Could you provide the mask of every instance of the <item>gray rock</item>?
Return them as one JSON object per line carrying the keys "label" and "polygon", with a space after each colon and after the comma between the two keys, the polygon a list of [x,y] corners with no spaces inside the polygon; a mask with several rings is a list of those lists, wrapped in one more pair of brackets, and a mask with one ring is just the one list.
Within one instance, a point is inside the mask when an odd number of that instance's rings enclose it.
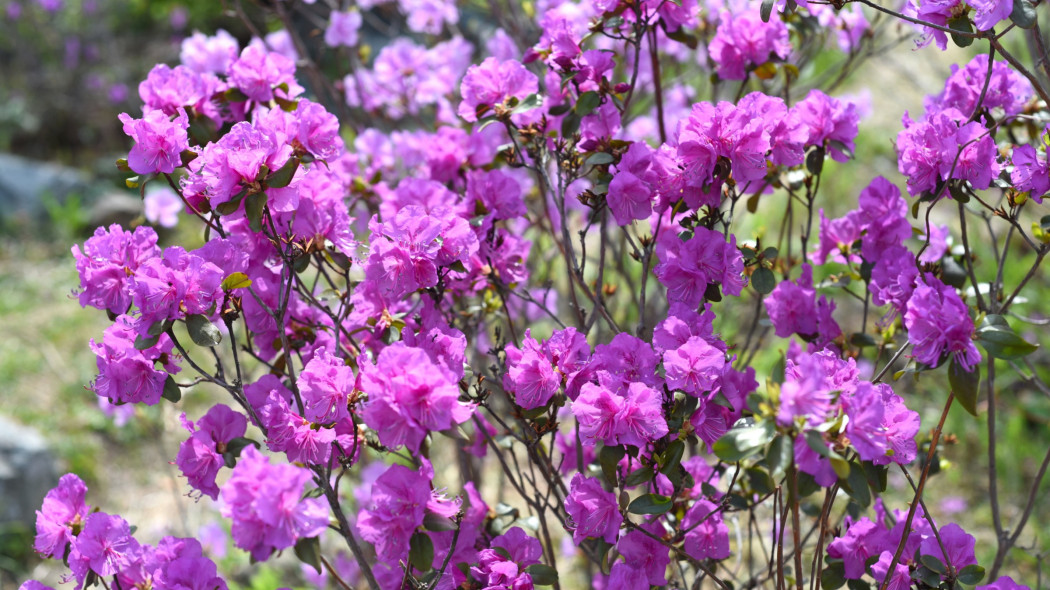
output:
{"label": "gray rock", "polygon": [[35,526],[35,511],[39,509],[46,493],[58,483],[56,459],[50,451],[42,435],[36,431],[0,416],[0,524],[17,521],[22,523],[32,530]]}
{"label": "gray rock", "polygon": [[89,201],[96,191],[89,176],[79,170],[51,163],[28,159],[11,154],[0,153],[0,221],[7,223],[17,222],[28,223],[45,223],[48,219],[45,199],[52,199],[59,204],[72,196],[78,196],[82,203]]}

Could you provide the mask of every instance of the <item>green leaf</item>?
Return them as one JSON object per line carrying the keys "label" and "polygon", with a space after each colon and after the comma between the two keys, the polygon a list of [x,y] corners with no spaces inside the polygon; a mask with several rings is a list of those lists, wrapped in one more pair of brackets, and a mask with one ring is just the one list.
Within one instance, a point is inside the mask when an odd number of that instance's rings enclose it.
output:
{"label": "green leaf", "polygon": [[948,571],[945,565],[936,557],[932,555],[920,555],[920,562],[928,569],[939,574],[944,574]]}
{"label": "green leaf", "polygon": [[437,532],[451,531],[456,529],[456,525],[454,521],[449,518],[427,511],[425,514],[423,521],[423,525],[426,530]]}
{"label": "green leaf", "polygon": [[835,590],[845,584],[844,565],[840,560],[829,564],[821,573],[821,587],[826,590]]}
{"label": "green leaf", "polygon": [[752,272],[751,281],[752,287],[759,293],[765,295],[769,294],[774,290],[776,283],[776,279],[774,273],[769,269],[761,267]]}
{"label": "green leaf", "polygon": [[660,456],[659,463],[661,467],[660,471],[666,475],[676,469],[680,464],[684,454],[685,448],[685,443],[680,439],[671,442]]}
{"label": "green leaf", "polygon": [[421,571],[426,571],[431,569],[434,557],[434,546],[428,534],[421,532],[415,532],[410,539],[410,545],[409,562],[415,568]]}
{"label": "green leaf", "polygon": [[847,479],[850,474],[850,465],[844,457],[833,451],[830,451],[829,460],[837,476],[842,479]]}
{"label": "green leaf", "polygon": [[200,346],[207,347],[211,347],[220,343],[222,339],[221,333],[217,327],[209,321],[206,316],[198,314],[187,316],[186,321],[187,330],[194,343]]}
{"label": "green leaf", "polygon": [[[965,13],[951,19],[947,23],[949,28],[955,31],[968,34],[973,33],[973,28],[966,14]],[[963,48],[967,47],[973,44],[974,38],[969,36],[959,35],[954,32],[950,34],[953,41],[958,47]]]}
{"label": "green leaf", "polygon": [[868,507],[872,501],[868,483],[862,466],[855,462],[849,463],[849,473],[846,482],[846,488],[850,497],[863,507]]}
{"label": "green leaf", "polygon": [[723,435],[713,446],[715,454],[722,460],[728,462],[737,462],[756,453],[774,438],[775,430],[772,422],[764,421],[758,424],[739,426],[735,426]]}
{"label": "green leaf", "polygon": [[640,496],[630,503],[627,510],[631,513],[635,514],[650,515],[656,515],[663,514],[671,510],[673,503],[671,498],[656,494],[647,494]]}
{"label": "green leaf", "polygon": [[806,169],[813,175],[821,175],[825,154],[824,148],[821,146],[817,146],[806,155],[805,163]]}
{"label": "green leaf", "polygon": [[159,339],[159,335],[149,336],[144,336],[140,334],[136,338],[134,342],[134,348],[137,350],[145,350],[151,348],[156,345]]}
{"label": "green leaf", "polygon": [[580,117],[574,113],[569,113],[563,118],[561,126],[561,133],[563,138],[569,138],[578,131],[580,124]]}
{"label": "green leaf", "polygon": [[650,466],[644,466],[631,473],[625,478],[624,485],[626,487],[633,487],[652,480],[655,474],[653,468]]}
{"label": "green leaf", "polygon": [[531,110],[542,106],[543,98],[541,94],[531,94],[512,108],[511,113],[515,114]]}
{"label": "green leaf", "polygon": [[938,573],[932,571],[925,567],[921,566],[911,572],[911,578],[919,581],[926,586],[936,588],[940,585],[941,577]]}
{"label": "green leaf", "polygon": [[604,152],[596,152],[587,158],[585,162],[586,165],[594,166],[612,163],[616,159],[611,154]]}
{"label": "green leaf", "polygon": [[948,369],[950,386],[956,398],[965,410],[974,416],[978,416],[977,401],[979,393],[980,375],[980,368],[975,365],[972,371],[967,371],[957,362],[957,358],[953,358]]}
{"label": "green leaf", "polygon": [[618,485],[617,484],[618,465],[621,459],[625,456],[626,452],[622,446],[604,446],[599,453],[599,460],[603,473],[607,482],[614,486]]}
{"label": "green leaf", "polygon": [[245,288],[250,287],[252,283],[251,279],[246,274],[239,272],[234,272],[222,280],[221,287],[223,291],[230,291],[234,289]]}
{"label": "green leaf", "polygon": [[245,215],[249,222],[250,229],[255,232],[262,232],[262,218],[267,199],[267,195],[263,192],[249,194],[245,200]]}
{"label": "green leaf", "polygon": [[278,170],[274,172],[267,177],[265,182],[266,186],[273,188],[280,188],[287,187],[293,178],[300,164],[300,160],[296,157],[292,157]]}
{"label": "green leaf", "polygon": [[958,572],[957,580],[964,584],[971,585],[975,585],[981,581],[985,575],[985,568],[975,564],[964,568]]}
{"label": "green leaf", "polygon": [[769,22],[774,4],[774,0],[763,0],[761,4],[760,11],[762,21],[767,23]]}
{"label": "green leaf", "polygon": [[815,452],[821,456],[826,458],[830,456],[832,452],[828,447],[826,442],[820,432],[816,430],[808,430],[804,433],[804,437],[808,446]]}
{"label": "green leaf", "polygon": [[1011,21],[1021,28],[1030,29],[1036,24],[1036,13],[1035,8],[1029,0],[1013,0],[1013,8],[1010,17]]}
{"label": "green leaf", "polygon": [[778,434],[770,444],[765,460],[771,474],[775,477],[783,474],[789,466],[794,455],[793,447],[794,443],[793,439],[783,434]]}
{"label": "green leaf", "polygon": [[697,49],[699,42],[697,36],[688,32],[685,27],[680,27],[672,32],[665,31],[666,36],[673,40],[686,45],[691,49]]}
{"label": "green leaf", "polygon": [[582,117],[587,115],[594,111],[601,103],[601,97],[596,91],[589,91],[580,95],[575,106],[575,112],[578,117]]}
{"label": "green leaf", "polygon": [[1003,317],[998,315],[987,315],[977,331],[977,341],[992,357],[1007,360],[1017,360],[1035,351],[1039,347],[1026,341],[1016,334]]}
{"label": "green leaf", "polygon": [[769,473],[761,467],[753,466],[747,470],[747,474],[751,490],[759,494],[765,495],[773,492],[775,484],[773,479]]}
{"label": "green leaf", "polygon": [[558,582],[558,573],[556,569],[548,565],[540,563],[536,563],[525,568],[525,573],[528,573],[532,579],[534,585],[552,586]]}
{"label": "green leaf", "polygon": [[297,540],[294,546],[294,552],[297,558],[303,563],[311,566],[316,570],[318,574],[322,574],[322,569],[320,543],[319,537],[314,537],[310,538],[301,538]]}
{"label": "green leaf", "polygon": [[177,384],[172,376],[168,375],[165,380],[161,397],[173,403],[178,403],[181,399],[181,389]]}

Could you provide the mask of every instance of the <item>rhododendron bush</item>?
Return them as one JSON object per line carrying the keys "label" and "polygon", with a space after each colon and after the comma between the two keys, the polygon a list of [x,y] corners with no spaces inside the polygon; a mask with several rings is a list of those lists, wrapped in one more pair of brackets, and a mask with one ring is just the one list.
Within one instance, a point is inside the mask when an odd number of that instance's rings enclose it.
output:
{"label": "rhododendron bush", "polygon": [[[183,42],[180,65],[158,64],[139,87],[143,111],[119,117],[133,147],[120,165],[134,186],[168,186],[182,202],[182,221],[199,225],[199,242],[164,246],[150,227],[102,227],[73,251],[80,277],[79,302],[108,314],[113,325],[89,345],[98,359],[93,391],[112,405],[178,403],[184,395],[220,399],[202,415],[183,415],[184,440],[170,451],[189,495],[218,507],[237,546],[259,563],[288,551],[341,587],[378,589],[679,588],[1018,588],[1028,574],[1015,567],[1020,536],[1034,511],[1050,453],[1017,514],[999,514],[995,418],[1003,372],[1039,380],[1027,357],[1036,347],[1013,330],[1019,320],[1041,316],[1040,297],[1024,298],[1050,248],[1050,218],[1040,208],[1049,183],[1044,52],[1027,61],[1007,47],[1012,36],[1042,38],[1029,0],[909,3],[652,0],[492,2],[491,14],[446,0],[341,3],[282,0],[236,10],[245,20],[267,15],[286,29],[242,47],[229,33],[198,33]],[[37,552],[68,564],[68,582],[117,588],[225,588],[228,584],[196,539],[165,537],[154,546],[139,541],[124,518],[93,507],[85,483],[71,473],[48,495],[38,515]],[[872,137],[894,140],[901,179],[876,177],[856,155],[866,107],[833,91],[886,37],[981,48],[895,129],[869,128]],[[924,499],[951,406],[986,415],[992,465],[987,481],[994,522],[988,547]],[[939,383],[936,407],[922,414],[912,386],[918,376]],[[846,194],[825,194],[832,174],[863,179]],[[404,34],[365,46],[378,27]],[[975,256],[976,242],[988,242],[993,256]],[[833,66],[816,68],[815,58],[831,53]]]}

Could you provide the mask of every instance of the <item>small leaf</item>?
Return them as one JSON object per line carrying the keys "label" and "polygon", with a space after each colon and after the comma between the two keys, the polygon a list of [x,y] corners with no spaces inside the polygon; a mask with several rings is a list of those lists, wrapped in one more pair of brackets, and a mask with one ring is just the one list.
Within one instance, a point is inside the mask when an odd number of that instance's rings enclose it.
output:
{"label": "small leaf", "polygon": [[424,528],[429,531],[438,532],[451,531],[456,529],[456,525],[454,521],[449,518],[441,516],[433,512],[427,511],[424,516],[423,523]]}
{"label": "small leaf", "polygon": [[943,574],[947,573],[947,569],[940,559],[932,555],[920,555],[920,562],[928,569],[939,574]]}
{"label": "small leaf", "polygon": [[762,21],[767,23],[769,22],[774,4],[774,0],[763,0],[760,9],[760,13]]}
{"label": "small leaf", "polygon": [[976,333],[978,342],[992,357],[1007,360],[1017,360],[1035,351],[1039,347],[1026,341],[1017,335],[1002,316],[994,315],[987,315]]}
{"label": "small leaf", "polygon": [[871,504],[871,496],[867,479],[865,475],[863,467],[859,464],[854,462],[849,464],[849,473],[846,481],[848,494],[860,505],[866,508]]}
{"label": "small leaf", "polygon": [[599,453],[599,461],[605,478],[611,485],[616,486],[618,482],[617,481],[618,465],[621,459],[625,456],[626,452],[622,446],[604,446]]}
{"label": "small leaf", "polygon": [[292,157],[278,170],[274,172],[267,177],[265,182],[268,187],[275,188],[280,188],[287,187],[290,183],[299,167],[300,161],[298,158]]}
{"label": "small leaf", "polygon": [[671,498],[656,494],[645,494],[632,501],[628,507],[627,511],[634,514],[651,515],[656,515],[663,514],[671,510],[673,503]]}
{"label": "small leaf", "polygon": [[766,295],[772,292],[776,285],[776,279],[774,273],[769,269],[761,267],[753,271],[751,278],[752,287],[760,294]]}
{"label": "small leaf", "polygon": [[267,195],[263,192],[249,194],[245,200],[245,215],[248,220],[251,230],[255,232],[262,232],[262,218],[267,199]]}
{"label": "small leaf", "polygon": [[775,432],[772,422],[765,421],[759,424],[740,427],[735,426],[718,439],[713,446],[714,453],[722,460],[728,462],[737,462],[756,453],[763,447],[772,440]]}
{"label": "small leaf", "polygon": [[671,442],[661,455],[659,463],[661,467],[661,473],[667,474],[674,470],[680,464],[684,454],[685,448],[685,443],[680,439]]}
{"label": "small leaf", "polygon": [[1011,21],[1021,28],[1030,29],[1035,25],[1036,19],[1036,13],[1034,5],[1028,0],[1013,0],[1013,7],[1010,16]]}
{"label": "small leaf", "polygon": [[251,287],[252,281],[246,274],[239,272],[234,272],[222,280],[221,287],[223,291],[230,291],[235,289]]}
{"label": "small leaf", "polygon": [[937,588],[940,584],[941,576],[937,573],[932,571],[925,567],[921,566],[911,572],[911,578],[919,581],[924,585],[928,587]]}
{"label": "small leaf", "polygon": [[532,583],[536,585],[551,586],[558,582],[558,573],[556,569],[548,565],[540,563],[536,563],[525,568],[525,573],[528,573],[532,579]]}
{"label": "small leaf", "polygon": [[980,373],[979,367],[975,365],[972,371],[967,371],[953,358],[949,366],[949,382],[955,397],[967,412],[974,416],[978,416],[977,401],[979,393]]}
{"label": "small leaf", "polygon": [[294,546],[294,552],[297,558],[303,563],[312,566],[318,574],[322,574],[322,569],[320,545],[319,537],[313,537],[311,538],[301,538],[297,540]]}
{"label": "small leaf", "polygon": [[426,533],[417,532],[412,535],[410,542],[409,562],[412,566],[421,571],[426,571],[431,569],[434,557],[434,549],[433,544],[430,538]]}
{"label": "small leaf", "polygon": [[624,485],[626,487],[633,487],[652,480],[655,474],[653,468],[650,466],[644,466],[631,473],[625,478]]}
{"label": "small leaf", "polygon": [[813,175],[821,175],[825,154],[824,148],[820,146],[817,146],[806,155],[805,163],[806,169]]}
{"label": "small leaf", "polygon": [[957,580],[964,584],[971,585],[975,585],[983,579],[985,575],[985,568],[975,564],[964,568],[958,572]]}
{"label": "small leaf", "polygon": [[159,339],[159,335],[149,336],[144,336],[140,334],[136,338],[134,342],[134,348],[137,350],[145,350],[151,348],[156,345]]}
{"label": "small leaf", "polygon": [[759,467],[752,467],[747,470],[747,474],[750,485],[752,491],[764,495],[774,492],[774,480],[766,470]]}
{"label": "small leaf", "polygon": [[178,403],[181,399],[181,389],[177,384],[172,376],[168,375],[165,380],[161,397],[173,403]]}
{"label": "small leaf", "polygon": [[776,436],[770,444],[768,452],[766,453],[765,462],[769,469],[771,474],[775,477],[783,474],[791,462],[794,452],[794,441],[786,435],[781,434]]}
{"label": "small leaf", "polygon": [[586,165],[593,166],[602,165],[611,163],[616,159],[611,154],[604,152],[597,152],[588,157],[585,162]]}
{"label": "small leaf", "polygon": [[220,343],[222,339],[221,333],[217,327],[209,321],[206,316],[198,314],[187,316],[186,321],[187,330],[194,343],[200,346],[207,347],[211,347]]}
{"label": "small leaf", "polygon": [[531,94],[512,108],[511,113],[515,114],[535,109],[543,105],[543,97],[539,94]]}
{"label": "small leaf", "polygon": [[594,111],[601,103],[601,97],[595,90],[582,93],[576,103],[575,112],[578,117],[582,117],[587,115]]}
{"label": "small leaf", "polygon": [[[969,34],[973,33],[973,29],[969,19],[965,13],[951,19],[947,21],[948,26],[951,30]],[[966,35],[961,35],[953,32],[950,34],[953,41],[958,47],[963,48],[967,47],[973,44],[974,38]]]}
{"label": "small leaf", "polygon": [[835,590],[845,584],[844,567],[843,562],[839,561],[829,564],[821,573],[821,587],[827,590]]}

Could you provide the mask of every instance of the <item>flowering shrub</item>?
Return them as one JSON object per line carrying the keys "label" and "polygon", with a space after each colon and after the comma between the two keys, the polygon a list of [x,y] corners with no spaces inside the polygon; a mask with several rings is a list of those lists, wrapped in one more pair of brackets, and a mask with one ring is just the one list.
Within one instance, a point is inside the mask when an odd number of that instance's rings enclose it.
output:
{"label": "flowering shrub", "polygon": [[[1013,367],[1035,349],[1005,319],[1049,251],[1048,217],[1025,226],[1050,184],[1045,159],[1046,90],[991,31],[1035,25],[1027,2],[972,6],[919,3],[899,12],[861,0],[857,6],[593,0],[549,3],[527,24],[513,2],[482,53],[461,36],[399,38],[333,76],[316,59],[358,45],[380,2],[361,2],[348,12],[288,1],[270,6],[285,23],[297,12],[328,24],[315,47],[291,28],[289,46],[238,45],[227,35],[195,35],[182,44],[182,66],[158,65],[141,85],[142,118],[120,117],[135,146],[119,166],[139,174],[130,184],[168,183],[205,233],[202,247],[159,246],[152,229],[101,228],[74,252],[81,278],[79,302],[107,312],[115,323],[93,347],[100,371],[92,390],[112,404],[177,402],[204,381],[229,395],[196,420],[182,418],[190,436],[172,454],[191,494],[217,501],[237,546],[261,562],[286,549],[350,587],[393,589],[740,587],[952,588],[957,584],[1017,588],[1001,571],[1033,509],[1046,461],[1016,525],[1004,525],[993,493],[997,545],[992,563],[977,564],[975,536],[927,509],[923,497],[950,407],[995,413],[997,367]],[[824,40],[856,67],[876,37],[866,19],[878,12],[919,25],[940,44],[986,42],[990,52],[955,70],[918,119],[906,116],[895,145],[909,198],[883,176],[856,190],[856,208],[830,220],[819,207],[827,159],[851,167],[862,117],[857,105],[814,87],[813,42]],[[37,552],[66,562],[76,586],[225,588],[195,540],[165,538],[156,547],[139,543],[124,519],[88,509],[84,483],[67,474],[38,513]],[[456,29],[462,15],[452,1],[397,2],[409,30],[433,36]],[[906,390],[908,373],[948,376],[939,422],[924,425]],[[972,217],[981,217],[992,233],[997,260],[982,265],[970,247]],[[336,568],[320,549],[326,529],[345,543],[357,566]],[[1008,285],[1002,268],[1016,247],[1032,262],[1024,279]],[[906,503],[887,491],[888,474],[902,473],[912,486]],[[934,211],[958,217],[954,227],[932,224]],[[784,219],[779,233],[757,227],[777,215]]]}

